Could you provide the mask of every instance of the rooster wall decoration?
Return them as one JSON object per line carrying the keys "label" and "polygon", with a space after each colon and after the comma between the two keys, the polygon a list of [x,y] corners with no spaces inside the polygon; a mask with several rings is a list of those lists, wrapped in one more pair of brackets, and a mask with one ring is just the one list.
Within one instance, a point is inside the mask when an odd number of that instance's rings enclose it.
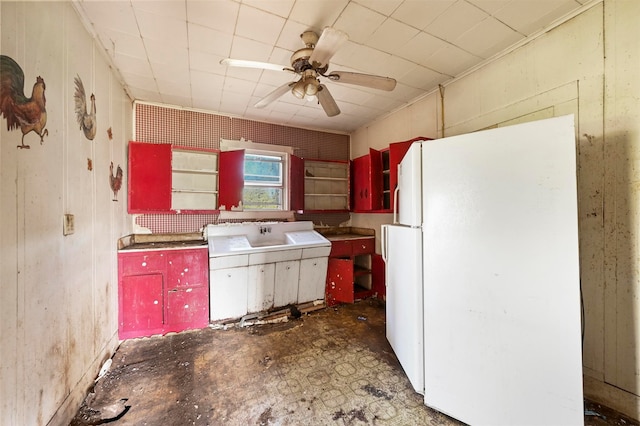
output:
{"label": "rooster wall decoration", "polygon": [[46,86],[43,78],[38,76],[32,90],[31,98],[27,98],[24,93],[24,73],[21,67],[11,58],[0,54],[0,113],[7,119],[7,130],[20,128],[22,133],[21,145],[16,147],[30,149],[30,145],[24,145],[24,136],[32,131],[39,135],[41,145],[44,140],[44,136],[49,134],[46,125],[47,120],[45,90]]}
{"label": "rooster wall decoration", "polygon": [[83,130],[85,137],[90,140],[93,140],[96,134],[97,127],[96,118],[96,114],[95,97],[93,92],[90,97],[91,106],[89,112],[87,112],[87,104],[85,90],[81,78],[77,75],[74,79],[75,85],[75,91],[74,95],[76,118],[81,130]]}
{"label": "rooster wall decoration", "polygon": [[114,165],[112,161],[110,164],[110,177],[109,175],[110,182],[110,186],[113,192],[114,196],[113,201],[117,201],[117,195],[122,185],[123,173],[122,169],[118,164],[117,169],[115,176],[114,177],[113,171]]}

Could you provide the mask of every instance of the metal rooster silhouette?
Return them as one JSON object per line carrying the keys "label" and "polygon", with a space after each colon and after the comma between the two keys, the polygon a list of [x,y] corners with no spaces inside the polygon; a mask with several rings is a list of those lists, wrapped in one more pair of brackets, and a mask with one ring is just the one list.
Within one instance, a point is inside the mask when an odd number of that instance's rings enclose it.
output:
{"label": "metal rooster silhouette", "polygon": [[7,119],[7,130],[20,128],[22,132],[21,144],[17,148],[31,148],[23,143],[25,135],[32,131],[39,135],[41,145],[44,140],[44,136],[49,134],[45,127],[47,120],[45,91],[46,87],[43,77],[38,76],[32,90],[31,98],[27,98],[24,93],[24,73],[21,67],[11,58],[0,54],[0,114]]}
{"label": "metal rooster silhouette", "polygon": [[75,91],[74,96],[76,117],[81,130],[83,130],[85,137],[90,140],[93,140],[96,134],[97,127],[96,118],[96,114],[95,97],[92,93],[90,97],[91,107],[89,114],[87,111],[87,106],[85,90],[82,81],[79,76],[74,77],[75,87]]}

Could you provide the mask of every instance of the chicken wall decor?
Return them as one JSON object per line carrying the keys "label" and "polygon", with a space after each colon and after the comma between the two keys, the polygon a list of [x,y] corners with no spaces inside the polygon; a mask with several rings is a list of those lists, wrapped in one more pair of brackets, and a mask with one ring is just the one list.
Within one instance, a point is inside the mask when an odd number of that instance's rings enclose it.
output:
{"label": "chicken wall decor", "polygon": [[95,97],[93,92],[90,97],[91,106],[89,112],[87,112],[87,103],[85,91],[81,78],[77,75],[74,79],[75,85],[75,89],[74,96],[76,117],[81,130],[83,130],[85,137],[90,140],[93,140],[96,134],[97,127],[96,118],[96,114]]}
{"label": "chicken wall decor", "polygon": [[45,127],[47,120],[45,91],[46,87],[43,77],[38,76],[32,90],[31,97],[27,98],[24,93],[24,73],[21,67],[11,58],[0,54],[0,114],[7,119],[7,130],[20,128],[22,133],[21,145],[16,146],[20,148],[31,148],[23,143],[25,135],[32,131],[39,135],[41,145],[44,140],[44,136],[48,135],[48,131]]}
{"label": "chicken wall decor", "polygon": [[117,167],[117,171],[114,177],[113,171],[114,165],[111,161],[110,168],[110,186],[113,192],[114,196],[113,201],[117,201],[117,195],[122,185],[123,171],[119,164]]}

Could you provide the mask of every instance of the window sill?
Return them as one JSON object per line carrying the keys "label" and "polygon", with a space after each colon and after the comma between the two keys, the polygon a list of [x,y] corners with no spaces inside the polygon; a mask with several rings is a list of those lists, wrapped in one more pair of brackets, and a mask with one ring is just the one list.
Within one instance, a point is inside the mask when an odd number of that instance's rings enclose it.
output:
{"label": "window sill", "polygon": [[235,220],[240,219],[253,220],[276,219],[294,221],[294,211],[234,211],[220,210],[219,220],[227,220],[231,219]]}

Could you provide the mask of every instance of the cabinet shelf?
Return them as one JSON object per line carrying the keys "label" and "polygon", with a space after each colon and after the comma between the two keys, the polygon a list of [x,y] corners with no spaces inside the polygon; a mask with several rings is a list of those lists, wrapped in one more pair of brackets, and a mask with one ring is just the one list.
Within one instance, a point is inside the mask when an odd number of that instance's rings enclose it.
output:
{"label": "cabinet shelf", "polygon": [[349,208],[349,189],[350,183],[349,166],[349,162],[338,161],[312,160],[304,159],[304,210],[309,211],[347,211]]}
{"label": "cabinet shelf", "polygon": [[371,269],[358,265],[354,265],[354,275],[364,275],[369,274],[371,273]]}
{"label": "cabinet shelf", "polygon": [[195,174],[212,175],[216,175],[219,173],[215,170],[211,170],[193,169],[187,169],[181,168],[179,169],[176,168],[172,169],[173,174],[174,173]]}
{"label": "cabinet shelf", "polygon": [[218,191],[214,190],[202,190],[186,189],[172,188],[172,192],[177,193],[182,193],[203,194],[218,194]]}
{"label": "cabinet shelf", "polygon": [[348,178],[336,177],[308,177],[308,176],[304,178],[307,180],[323,180],[332,181],[330,180],[337,181],[348,181]]}

